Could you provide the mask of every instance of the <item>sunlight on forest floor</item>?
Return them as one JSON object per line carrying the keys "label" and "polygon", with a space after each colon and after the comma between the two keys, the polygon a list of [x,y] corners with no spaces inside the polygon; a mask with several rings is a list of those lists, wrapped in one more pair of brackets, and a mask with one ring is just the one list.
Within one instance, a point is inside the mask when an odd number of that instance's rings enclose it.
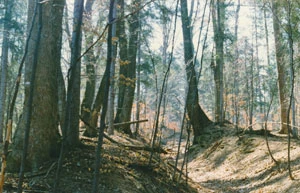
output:
{"label": "sunlight on forest floor", "polygon": [[[175,192],[182,193],[188,192],[195,193],[198,191],[182,183],[177,183],[172,180],[173,168],[155,155],[151,166],[148,165],[150,152],[131,147],[143,147],[145,144],[137,140],[132,139],[122,134],[116,132],[116,134],[110,138],[118,143],[131,146],[129,147],[123,147],[105,139],[103,146],[99,185],[99,192],[108,193],[151,193],[162,192],[171,193]],[[91,192],[94,169],[95,153],[97,138],[82,137],[83,146],[68,153],[65,158],[62,168],[60,184],[60,192],[69,193],[80,193]],[[26,173],[23,188],[25,192],[51,192],[52,188],[54,184],[56,168],[56,160],[51,160],[40,168],[38,172],[34,173]],[[8,173],[6,178],[5,187],[5,192],[17,192],[18,174],[14,174]],[[196,185],[197,190],[202,188]]]}
{"label": "sunlight on forest floor", "polygon": [[272,137],[268,137],[271,150],[276,160],[280,162],[277,166],[271,159],[268,152],[264,136],[244,134],[239,138],[235,135],[235,131],[234,127],[226,124],[226,128],[222,127],[225,132],[224,137],[212,142],[207,149],[199,147],[193,149],[189,159],[188,169],[189,177],[202,186],[212,190],[212,192],[233,192],[246,193],[250,192],[254,193],[267,192],[300,192],[300,152],[299,141],[292,140],[291,151],[291,166],[295,180],[290,180],[287,168],[287,137],[276,135]]}
{"label": "sunlight on forest floor", "polygon": [[[180,184],[176,184],[172,179],[173,172],[172,163],[174,165],[177,149],[176,144],[174,147],[174,139],[170,139],[164,147],[168,154],[161,154],[160,160],[156,155],[152,167],[148,166],[150,151],[133,149],[129,147],[122,147],[108,140],[104,140],[102,164],[100,171],[99,191],[107,193],[153,193],[157,192],[168,193],[178,192],[187,193],[204,193],[208,192],[233,193],[263,193],[300,192],[300,142],[293,139],[291,146],[291,166],[295,180],[290,180],[287,169],[287,143],[286,136],[274,134],[273,136],[268,137],[271,150],[279,164],[273,163],[268,153],[264,136],[251,134],[241,134],[238,138],[235,127],[227,123],[224,127],[214,125],[207,128],[200,144],[190,148],[188,160],[188,186],[185,185],[185,179]],[[82,137],[83,147],[78,148],[74,151],[68,153],[63,164],[62,177],[60,183],[62,192],[78,193],[91,192],[95,154],[95,147],[97,139],[93,138]],[[27,173],[25,176],[24,190],[27,192],[50,192],[54,183],[56,166],[56,160],[50,160],[36,173]],[[138,147],[145,146],[141,141],[128,138],[122,134],[118,133],[110,138],[121,144]],[[18,180],[18,174],[7,174],[7,179],[5,183],[5,188],[6,192],[15,192]],[[185,141],[183,141],[178,166],[181,166]]]}

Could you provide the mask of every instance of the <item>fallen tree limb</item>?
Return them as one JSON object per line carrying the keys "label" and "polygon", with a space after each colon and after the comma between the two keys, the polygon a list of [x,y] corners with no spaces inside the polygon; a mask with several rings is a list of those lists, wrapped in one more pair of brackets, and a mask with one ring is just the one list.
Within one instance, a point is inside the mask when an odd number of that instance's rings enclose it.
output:
{"label": "fallen tree limb", "polygon": [[[145,119],[143,120],[131,121],[127,122],[117,123],[113,124],[113,126],[121,126],[131,124],[139,123],[143,122],[147,122],[148,120],[149,119]],[[106,127],[108,127],[107,125]]]}
{"label": "fallen tree limb", "polygon": [[[157,146],[153,147],[153,148],[149,146],[140,146],[128,145],[120,143],[115,140],[109,136],[105,133],[103,133],[104,137],[105,138],[111,142],[118,145],[119,146],[133,150],[144,150],[144,151],[160,153],[167,154],[167,150],[166,152],[163,148]],[[114,126],[126,125],[127,124],[132,124],[140,122],[145,122],[149,120],[147,119],[143,120],[133,121],[127,122],[114,124]],[[87,140],[95,142],[97,142],[98,141],[94,140],[91,138],[83,136],[81,136],[81,138]],[[84,124],[90,127],[91,127],[89,123],[88,123],[80,117],[81,121],[83,121]]]}
{"label": "fallen tree limb", "polygon": [[[104,138],[105,138],[109,141],[121,147],[127,148],[133,150],[141,150],[150,152],[154,151],[152,152],[167,154],[167,150],[166,152],[163,148],[159,147],[153,147],[153,148],[149,146],[140,146],[128,145],[120,143],[110,137],[106,134],[104,132]],[[81,136],[82,139],[94,142],[97,142],[97,140],[95,140],[95,139],[83,136]]]}

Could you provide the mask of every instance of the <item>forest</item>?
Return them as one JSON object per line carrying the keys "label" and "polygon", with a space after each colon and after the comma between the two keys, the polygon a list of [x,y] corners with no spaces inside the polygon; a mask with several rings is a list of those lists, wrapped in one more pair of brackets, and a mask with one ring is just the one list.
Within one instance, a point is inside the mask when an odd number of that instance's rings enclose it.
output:
{"label": "forest", "polygon": [[0,0],[0,43],[1,47],[0,70],[0,143],[1,155],[0,192],[53,192],[154,193],[239,192],[300,192],[300,143],[299,139],[300,97],[300,0],[76,0]]}

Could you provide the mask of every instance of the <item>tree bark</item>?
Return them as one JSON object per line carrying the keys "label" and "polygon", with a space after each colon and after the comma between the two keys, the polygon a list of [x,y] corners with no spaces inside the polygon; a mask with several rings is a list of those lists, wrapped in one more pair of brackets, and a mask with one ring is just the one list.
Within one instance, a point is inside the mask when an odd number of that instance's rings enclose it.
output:
{"label": "tree bark", "polygon": [[216,65],[214,68],[215,91],[215,121],[222,124],[224,120],[224,101],[223,97],[224,87],[223,80],[224,58],[224,32],[225,28],[224,24],[225,20],[225,5],[224,0],[217,0],[216,4],[216,6],[214,1],[212,4],[212,12],[214,35],[215,46],[216,54]]}
{"label": "tree bark", "polygon": [[101,113],[99,133],[97,146],[96,151],[96,157],[94,166],[94,177],[92,187],[92,193],[97,193],[98,191],[98,187],[99,181],[98,183],[99,177],[99,172],[101,160],[101,151],[103,142],[105,125],[105,121],[107,110],[108,102],[107,104],[108,98],[109,86],[110,82],[109,80],[110,68],[113,58],[112,52],[113,48],[112,41],[113,41],[112,34],[113,29],[112,28],[112,22],[113,22],[115,18],[113,18],[113,13],[116,5],[114,0],[110,0],[109,17],[109,22],[107,41],[107,56],[106,67],[105,71],[108,75],[103,79],[105,83],[104,84],[102,106],[102,111]]}
{"label": "tree bark", "polygon": [[280,105],[281,127],[279,133],[286,134],[288,133],[287,121],[288,105],[289,100],[288,95],[287,82],[288,82],[285,71],[286,68],[284,58],[284,48],[281,31],[280,32],[279,9],[278,5],[279,1],[275,0],[272,0],[273,22],[274,35],[275,43],[276,60],[277,64],[278,80],[279,93]]}
{"label": "tree bark", "polygon": [[[115,86],[114,88],[115,80],[115,66],[117,54],[117,48],[116,29],[116,23],[112,23],[111,26],[112,45],[111,50],[111,56],[112,58],[110,66],[110,72],[109,77],[110,83],[108,97],[108,133],[109,135],[113,135],[114,133],[114,108],[115,90]],[[112,17],[115,18],[116,18],[116,4],[114,1]]]}
{"label": "tree bark", "polygon": [[92,25],[92,7],[95,1],[96,0],[87,0],[85,5],[84,16],[83,26],[83,30],[85,37],[85,46],[86,50],[90,49],[86,54],[84,58],[84,60],[86,64],[86,75],[87,75],[85,91],[81,106],[81,117],[86,121],[88,121],[91,117],[91,111],[94,97],[95,93],[96,80],[95,75],[95,68],[96,58],[94,54],[94,49],[89,47],[93,44],[93,35],[91,31],[90,32],[90,28]]}
{"label": "tree bark", "polygon": [[[137,50],[138,46],[137,46],[139,23],[138,13],[134,13],[129,19],[129,38],[128,47],[126,50],[126,40],[120,39],[120,50],[120,57],[121,61],[120,74],[119,93],[118,106],[117,113],[115,121],[117,123],[130,121],[131,117],[131,113],[133,104],[136,79],[136,66]],[[132,136],[132,132],[129,125],[128,125],[118,128],[118,129],[131,136]],[[140,2],[139,0],[135,0],[132,4],[133,5],[132,9],[134,10],[138,9],[138,6]],[[123,23],[120,23],[119,31],[118,33],[119,37],[126,33],[122,28]],[[128,56],[127,54],[127,61],[125,51],[127,50]]]}
{"label": "tree bark", "polygon": [[80,82],[81,62],[79,58],[81,53],[81,35],[82,35],[81,31],[83,12],[84,0],[76,0],[74,6],[74,15],[73,28],[71,46],[71,59],[69,72],[68,77],[67,103],[66,112],[65,123],[67,146],[70,147],[74,147],[80,143],[79,138],[79,118],[80,96]]}
{"label": "tree bark", "polygon": [[4,19],[3,34],[2,48],[1,65],[1,70],[0,91],[0,143],[4,142],[3,141],[4,116],[5,108],[6,95],[7,79],[7,73],[8,59],[8,55],[10,36],[10,28],[12,27],[10,23],[11,21],[12,13],[12,9],[14,2],[13,0],[9,1],[5,1],[5,7],[6,7]]}
{"label": "tree bark", "polygon": [[201,134],[205,127],[212,123],[207,116],[203,111],[199,104],[198,93],[198,88],[197,84],[198,84],[194,67],[193,58],[193,52],[194,54],[193,46],[190,29],[189,30],[190,23],[188,15],[187,4],[187,0],[181,0],[181,10],[182,28],[184,43],[184,58],[186,66],[186,71],[188,83],[188,87],[187,100],[186,98],[188,116],[191,122],[193,128],[194,134],[194,144],[197,144],[199,142],[197,139]]}
{"label": "tree bark", "polygon": [[[42,35],[40,41],[38,54],[34,55],[34,49],[36,45],[36,39],[38,31],[37,21],[35,22],[31,38],[29,41],[29,45],[28,54],[26,59],[25,78],[25,101],[23,115],[26,115],[26,106],[28,105],[29,89],[26,85],[30,85],[30,79],[33,61],[36,57],[37,63],[33,100],[32,109],[32,114],[29,138],[28,152],[26,162],[26,169],[31,170],[37,170],[42,163],[48,160],[53,156],[57,156],[58,152],[58,146],[59,138],[57,125],[58,121],[58,114],[57,103],[58,99],[57,82],[57,62],[60,60],[55,60],[55,58],[60,58],[61,54],[62,19],[65,0],[55,0],[53,1],[42,4],[43,8],[42,16],[43,22]],[[12,152],[9,157],[8,164],[8,169],[11,171],[17,171],[20,163],[20,156],[23,149],[23,145],[25,121],[26,116],[22,116],[15,133],[12,146]],[[28,10],[28,27],[33,17],[35,1],[34,0],[30,0]]]}
{"label": "tree bark", "polygon": [[[126,87],[126,79],[128,72],[129,65],[128,54],[128,43],[127,36],[125,30],[126,30],[125,25],[125,20],[121,20],[117,22],[116,34],[119,39],[119,58],[120,56],[119,63],[120,67],[119,74],[119,78],[118,87],[119,85],[118,98],[117,109],[116,113],[115,122],[118,123],[122,122],[121,114],[122,114]],[[118,10],[119,16],[121,18],[125,15],[124,10],[125,12],[124,0],[118,0],[118,6],[119,12]]]}
{"label": "tree bark", "polygon": [[239,121],[239,107],[238,103],[239,89],[239,83],[237,79],[239,74],[239,64],[240,66],[239,60],[239,56],[238,39],[238,26],[239,20],[240,4],[240,0],[238,0],[238,3],[235,14],[235,28],[234,32],[235,38],[235,50],[234,54],[235,59],[234,64],[235,62],[234,77],[234,85],[233,83],[234,89],[233,87],[234,93],[233,103],[234,115],[234,122],[236,129],[238,129]]}

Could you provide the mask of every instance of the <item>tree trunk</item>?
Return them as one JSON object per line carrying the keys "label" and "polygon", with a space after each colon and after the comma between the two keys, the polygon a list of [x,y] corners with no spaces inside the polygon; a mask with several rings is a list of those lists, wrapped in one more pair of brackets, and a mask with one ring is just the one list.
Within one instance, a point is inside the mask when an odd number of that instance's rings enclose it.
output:
{"label": "tree trunk", "polygon": [[86,136],[90,137],[94,137],[97,136],[97,130],[94,128],[97,128],[98,119],[100,111],[102,106],[104,94],[103,91],[105,87],[107,76],[109,76],[108,73],[107,68],[104,73],[104,75],[102,79],[94,102],[92,106],[91,115],[89,122],[90,126],[87,127],[83,135]]}
{"label": "tree trunk", "polygon": [[[141,56],[142,52],[141,47],[141,33],[140,34],[139,32],[138,41],[138,55],[137,72],[137,82],[136,86],[137,86],[136,105],[136,119],[138,122],[140,119],[140,113],[141,91],[140,87],[141,88]],[[135,130],[134,135],[134,136],[136,139],[139,134],[139,122],[138,123],[137,121]],[[141,26],[140,24],[139,29],[140,31],[141,32]]]}
{"label": "tree trunk", "polygon": [[[252,130],[253,130],[253,119],[254,103],[255,99],[254,84],[254,56],[254,52],[255,51],[251,50],[251,54],[250,67],[250,81],[249,102],[249,129]],[[252,41],[252,48],[254,47]]]}
{"label": "tree trunk", "polygon": [[[115,67],[117,52],[116,32],[116,23],[112,23],[111,25],[112,31],[111,29],[112,43],[111,54],[112,60],[110,66],[110,74],[109,76],[110,84],[108,96],[108,133],[109,135],[113,135],[114,133],[114,110],[115,86],[114,88],[115,80]],[[116,18],[116,4],[114,1],[112,17],[115,18]]]}
{"label": "tree trunk", "polygon": [[224,33],[225,27],[224,29],[225,15],[225,5],[224,0],[217,0],[216,4],[216,6],[214,2],[212,2],[212,16],[214,33],[214,37],[216,53],[216,66],[214,66],[214,70],[215,90],[215,121],[222,124],[224,120],[224,102],[223,95],[224,89],[223,80],[224,58]]}
{"label": "tree trunk", "polygon": [[[42,4],[43,8],[42,17],[43,21],[42,34],[40,41],[38,54],[34,56],[34,49],[36,45],[36,40],[38,29],[37,22],[35,22],[31,38],[29,42],[29,48],[26,60],[25,77],[25,100],[23,115],[27,113],[25,110],[28,103],[28,99],[29,89],[26,85],[30,85],[30,77],[32,68],[33,60],[37,58],[37,65],[34,89],[34,94],[33,98],[31,122],[29,140],[26,169],[31,170],[37,170],[42,163],[48,160],[53,156],[57,156],[58,152],[58,146],[59,138],[57,125],[58,121],[58,113],[57,104],[58,100],[57,79],[57,70],[58,62],[61,56],[61,49],[62,21],[63,11],[65,0],[56,0]],[[20,162],[20,158],[23,148],[24,130],[25,116],[23,116],[17,128],[13,139],[12,150],[11,154],[9,155],[8,168],[10,171],[14,171],[18,170]],[[30,26],[34,11],[35,0],[30,0],[28,4],[28,26]]]}
{"label": "tree trunk", "polygon": [[[128,45],[127,36],[125,30],[125,20],[121,20],[117,22],[117,29],[116,34],[119,39],[119,58],[120,56],[119,63],[120,67],[119,74],[119,80],[118,84],[119,88],[118,95],[118,100],[116,116],[115,121],[117,123],[121,122],[121,116],[124,100],[125,91],[126,87],[126,79],[128,72],[129,65],[128,56]],[[119,17],[123,18],[125,9],[124,4],[124,0],[118,0],[118,9]]]}
{"label": "tree trunk", "polygon": [[[92,193],[97,193],[98,191],[99,178],[99,174],[101,158],[101,153],[103,141],[105,125],[105,121],[108,103],[107,104],[108,99],[109,85],[110,83],[109,78],[110,70],[110,66],[113,60],[114,60],[112,52],[113,48],[112,41],[113,41],[112,32],[113,31],[112,27],[112,23],[110,23],[108,28],[107,45],[107,60],[105,72],[107,73],[105,79],[103,77],[102,81],[104,81],[104,87],[103,92],[102,109],[100,121],[100,125],[99,132],[98,141],[96,151],[96,157],[94,167],[94,177],[92,187]],[[111,22],[116,18],[113,18],[114,7],[115,8],[116,7],[115,2],[116,1],[112,0],[110,1],[109,16],[109,21]]]}
{"label": "tree trunk", "polygon": [[284,48],[281,31],[280,32],[279,14],[278,1],[276,0],[272,0],[273,20],[274,37],[275,41],[276,57],[277,64],[278,78],[279,93],[280,103],[281,126],[279,133],[286,134],[288,133],[287,121],[288,106],[289,102],[287,85],[287,79],[285,71],[286,68],[284,58]]}
{"label": "tree trunk", "polygon": [[187,104],[187,108],[188,116],[191,122],[193,128],[194,134],[194,144],[197,144],[199,142],[197,139],[201,134],[204,128],[208,126],[211,122],[202,109],[199,104],[198,93],[197,80],[193,60],[193,52],[194,54],[193,46],[190,29],[189,30],[190,23],[188,15],[187,4],[187,0],[181,0],[181,12],[182,24],[182,28],[184,43],[184,56],[186,67],[186,71],[188,83]]}
{"label": "tree trunk", "polygon": [[3,36],[2,47],[1,66],[1,71],[0,90],[0,143],[4,142],[3,141],[4,116],[5,110],[6,93],[7,81],[7,76],[8,56],[9,45],[10,33],[10,28],[12,27],[10,23],[11,21],[12,9],[14,2],[13,0],[11,1],[5,1],[5,7],[6,7],[4,19]]}
{"label": "tree trunk", "polygon": [[[131,113],[133,104],[136,79],[136,70],[137,46],[139,23],[139,14],[134,13],[129,20],[129,40],[127,54],[128,52],[128,60],[124,60],[121,58],[121,62],[126,62],[122,65],[126,65],[125,69],[120,70],[120,77],[120,82],[122,81],[119,86],[122,93],[119,92],[119,98],[117,115],[115,121],[117,123],[126,122],[130,121],[131,117]],[[126,125],[119,128],[118,129],[131,136],[132,136],[132,132],[129,125]],[[134,10],[138,9],[138,6],[140,2],[139,0],[135,0],[132,4],[133,5],[132,9]],[[118,34],[120,35],[123,33],[122,31]],[[123,46],[122,49],[126,49]],[[119,56],[121,57],[121,52]]]}
{"label": "tree trunk", "polygon": [[239,89],[239,83],[237,79],[238,79],[239,73],[239,64],[240,66],[239,59],[239,49],[237,44],[238,40],[238,26],[239,20],[240,4],[240,0],[238,0],[238,4],[236,9],[235,22],[235,31],[234,29],[235,39],[235,59],[234,64],[235,62],[234,68],[235,66],[234,73],[234,85],[233,83],[234,89],[233,87],[234,93],[233,103],[234,115],[234,123],[236,128],[238,128],[239,122],[239,107],[238,103]]}
{"label": "tree trunk", "polygon": [[85,48],[87,49],[91,49],[86,54],[84,58],[86,65],[86,75],[87,75],[85,91],[81,106],[81,117],[82,117],[84,121],[88,122],[91,117],[91,111],[94,97],[95,93],[96,80],[95,75],[95,68],[96,58],[94,54],[94,49],[89,47],[93,44],[93,35],[91,31],[90,32],[90,28],[92,25],[92,7],[95,1],[96,0],[87,0],[85,6],[83,29],[85,37]]}
{"label": "tree trunk", "polygon": [[74,6],[74,15],[73,28],[71,46],[71,57],[70,68],[68,76],[67,104],[66,110],[65,125],[66,132],[67,146],[72,147],[76,146],[80,143],[79,138],[79,118],[80,96],[80,81],[81,63],[79,58],[81,53],[81,29],[83,12],[84,0],[76,0]]}

